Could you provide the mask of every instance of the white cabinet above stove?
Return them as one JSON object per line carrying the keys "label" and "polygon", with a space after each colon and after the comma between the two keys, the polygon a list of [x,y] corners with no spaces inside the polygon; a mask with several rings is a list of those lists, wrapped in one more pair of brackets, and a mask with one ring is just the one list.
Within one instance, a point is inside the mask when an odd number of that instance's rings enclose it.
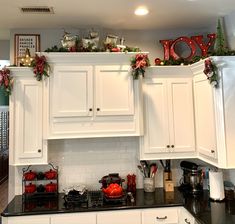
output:
{"label": "white cabinet above stove", "polygon": [[133,80],[130,69],[130,58],[136,54],[131,53],[127,54],[101,53],[95,54],[91,53],[59,54],[45,54],[51,66],[52,72],[49,79],[48,94],[48,133],[47,133],[49,139],[70,138],[102,137],[125,136],[139,136],[142,134],[141,85],[141,80]]}

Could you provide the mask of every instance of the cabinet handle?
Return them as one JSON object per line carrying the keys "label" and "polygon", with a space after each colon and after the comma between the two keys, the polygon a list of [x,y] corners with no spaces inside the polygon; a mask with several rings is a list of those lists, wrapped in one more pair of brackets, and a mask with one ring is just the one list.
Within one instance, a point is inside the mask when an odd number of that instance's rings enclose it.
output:
{"label": "cabinet handle", "polygon": [[38,149],[38,153],[41,153],[41,149]]}
{"label": "cabinet handle", "polygon": [[190,221],[186,220],[188,219],[186,217],[184,221],[186,222],[184,223],[191,224]]}
{"label": "cabinet handle", "polygon": [[89,108],[89,111],[92,111],[92,108]]}
{"label": "cabinet handle", "polygon": [[174,148],[174,145],[171,145],[171,148]]}
{"label": "cabinet handle", "polygon": [[100,111],[100,108],[97,108],[97,111]]}
{"label": "cabinet handle", "polygon": [[215,153],[215,151],[213,150],[211,150],[211,153]]}
{"label": "cabinet handle", "polygon": [[168,148],[170,148],[170,145],[165,146]]}
{"label": "cabinet handle", "polygon": [[158,217],[157,215],[156,219],[159,220],[163,220],[167,219],[167,216],[162,217]]}

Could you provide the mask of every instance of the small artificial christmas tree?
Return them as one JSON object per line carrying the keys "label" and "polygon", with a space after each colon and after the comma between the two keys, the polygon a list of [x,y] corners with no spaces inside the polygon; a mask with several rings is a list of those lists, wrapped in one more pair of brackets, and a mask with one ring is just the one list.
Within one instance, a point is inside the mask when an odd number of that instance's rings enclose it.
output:
{"label": "small artificial christmas tree", "polygon": [[220,19],[218,19],[217,27],[217,31],[215,43],[214,48],[214,54],[218,56],[220,56],[227,55],[228,53],[228,47],[226,46],[224,34]]}

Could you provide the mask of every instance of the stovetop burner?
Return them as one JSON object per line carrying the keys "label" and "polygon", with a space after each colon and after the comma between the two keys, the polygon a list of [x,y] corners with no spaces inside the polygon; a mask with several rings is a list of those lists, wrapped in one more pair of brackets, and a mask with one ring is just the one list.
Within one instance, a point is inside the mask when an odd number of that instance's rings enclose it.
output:
{"label": "stovetop burner", "polygon": [[69,194],[64,196],[64,204],[65,208],[69,209],[77,207],[86,208],[97,207],[101,207],[107,204],[109,205],[113,204],[118,205],[116,204],[125,205],[126,203],[127,198],[126,194],[119,198],[109,198],[105,197],[102,191],[98,190],[94,190],[92,191],[88,191],[83,194],[84,195],[74,194]]}

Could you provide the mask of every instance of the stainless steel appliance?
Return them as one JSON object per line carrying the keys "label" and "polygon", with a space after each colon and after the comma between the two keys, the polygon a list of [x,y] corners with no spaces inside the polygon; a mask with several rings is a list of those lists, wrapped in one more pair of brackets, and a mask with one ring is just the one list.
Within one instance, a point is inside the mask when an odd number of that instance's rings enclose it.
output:
{"label": "stainless steel appliance", "polygon": [[187,161],[182,161],[180,164],[181,168],[183,171],[183,176],[181,180],[180,190],[184,191],[185,193],[198,194],[202,193],[203,189],[202,178],[202,169],[197,164]]}

